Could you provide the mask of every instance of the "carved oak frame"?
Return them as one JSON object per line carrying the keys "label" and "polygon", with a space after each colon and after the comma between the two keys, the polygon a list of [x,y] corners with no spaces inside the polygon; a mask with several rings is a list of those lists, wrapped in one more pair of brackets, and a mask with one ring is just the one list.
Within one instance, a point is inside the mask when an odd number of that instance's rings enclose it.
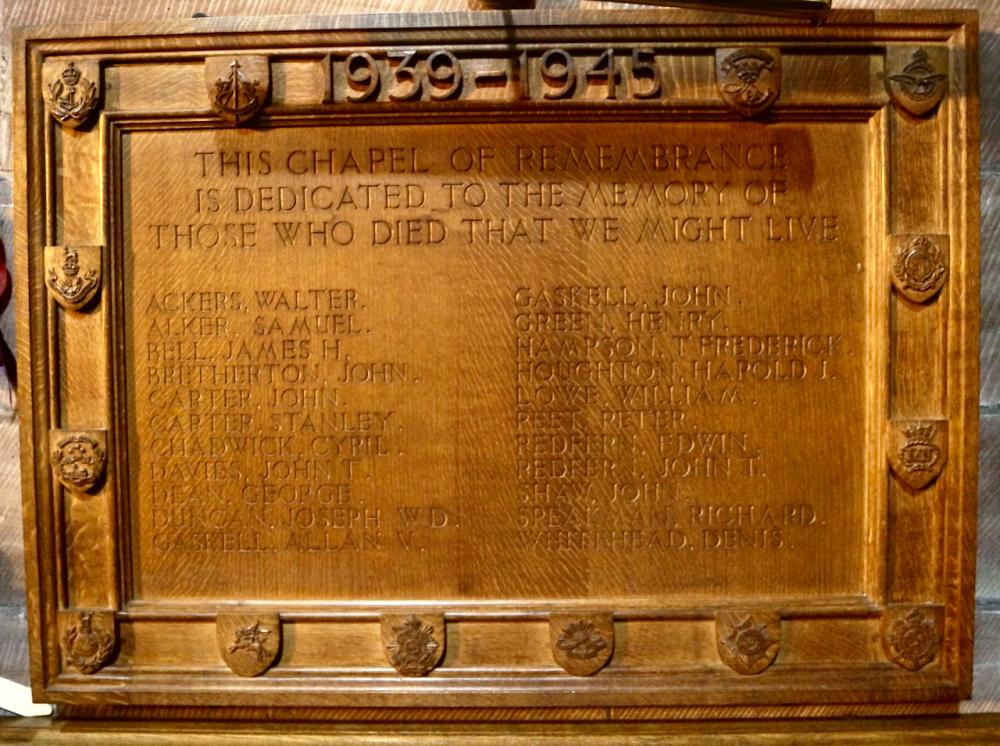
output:
{"label": "carved oak frame", "polygon": [[[619,11],[610,13],[505,13],[348,16],[334,19],[214,20],[25,32],[16,40],[16,211],[22,459],[32,680],[36,699],[70,705],[66,711],[137,712],[134,708],[209,705],[227,707],[329,708],[329,716],[379,718],[386,708],[414,708],[409,717],[593,719],[952,711],[971,688],[976,503],[978,355],[977,20],[973,13],[834,11],[822,25],[681,12]],[[748,38],[783,52],[787,79],[795,75],[794,58],[812,54],[870,58],[873,83],[867,98],[821,102],[790,86],[768,115],[771,121],[841,120],[867,123],[874,175],[870,188],[868,291],[871,336],[866,455],[868,530],[874,549],[866,566],[864,598],[805,600],[748,611],[777,614],[786,648],[766,675],[747,681],[716,661],[654,669],[610,667],[590,678],[575,678],[549,666],[448,670],[447,660],[428,679],[402,680],[390,671],[331,667],[325,671],[276,669],[277,674],[239,681],[218,664],[132,667],[140,629],[206,629],[221,614],[246,608],[227,601],[205,607],[134,601],[129,543],[124,344],[121,135],[129,130],[226,127],[206,105],[161,111],[153,95],[145,108],[118,109],[115,70],[135,63],[199,66],[207,53],[269,54],[274,66],[292,58],[320,58],[376,47],[461,50],[503,55],[506,48],[653,47],[665,54],[713,55],[716,49],[747,43]],[[694,101],[543,102],[490,104],[419,102],[391,111],[395,121],[468,121],[500,114],[526,121],[649,120],[664,116],[697,121],[729,121],[734,115],[719,99]],[[45,287],[43,249],[65,243],[102,244],[102,303],[74,336],[66,333],[64,315]],[[921,45],[945,49],[949,68],[948,93],[931,116],[913,117],[881,87],[886,49]],[[910,495],[888,467],[891,421],[947,422],[947,460],[936,482]],[[77,499],[57,485],[50,470],[49,433],[59,428],[107,431],[108,475],[88,500]],[[922,305],[891,291],[893,238],[921,234],[950,238],[950,267],[939,296]],[[94,123],[70,130],[45,113],[45,65],[71,60],[98,61],[105,84]],[[465,626],[498,622],[540,626],[551,614],[607,607],[609,600],[518,606],[470,601],[436,605],[458,646]],[[300,625],[376,624],[381,615],[427,607],[426,603],[312,603],[255,606],[291,631]],[[896,660],[891,635],[880,628],[912,608],[927,609],[926,620],[940,620],[938,663],[912,671]],[[72,654],[63,649],[69,616],[89,609],[106,613],[117,648],[93,674],[72,670]],[[849,655],[850,662],[795,660],[794,629],[821,621],[845,625],[870,642]],[[619,638],[634,624],[711,625],[727,604],[662,606],[642,599],[612,607]],[[383,112],[343,111],[335,104],[283,105],[279,100],[265,107],[258,122],[271,126],[378,121]],[[101,154],[78,167],[65,154],[82,152],[83,145]],[[66,207],[78,199],[101,216],[93,222]],[[83,411],[66,392],[70,388],[97,404]],[[930,562],[912,561],[907,552],[929,551]],[[927,509],[935,518],[925,523],[916,518]],[[930,170],[920,155],[930,147]]]}

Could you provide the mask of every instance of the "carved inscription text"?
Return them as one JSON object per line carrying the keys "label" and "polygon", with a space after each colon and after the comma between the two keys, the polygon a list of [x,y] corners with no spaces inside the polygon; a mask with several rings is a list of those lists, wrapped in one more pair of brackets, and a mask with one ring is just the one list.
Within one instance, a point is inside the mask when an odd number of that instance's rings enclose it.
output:
{"label": "carved inscription text", "polygon": [[[866,127],[846,122],[821,125],[683,124],[609,124],[568,131],[550,124],[297,128],[236,133],[136,132],[125,138],[132,164],[166,163],[179,177],[163,181],[141,168],[132,171],[128,285],[131,471],[144,595],[189,597],[225,593],[235,576],[244,592],[382,598],[425,592],[440,597],[619,594],[623,572],[638,592],[670,593],[712,588],[731,593],[791,592],[810,587],[826,563],[838,565],[836,592],[856,592],[863,546],[863,460],[853,444],[864,441],[865,174],[819,159],[816,137],[865,163]],[[376,59],[342,60],[354,85],[344,96],[401,95]],[[420,91],[442,95],[467,77],[444,52],[419,67]],[[184,576],[153,571],[179,554],[193,558]]]}

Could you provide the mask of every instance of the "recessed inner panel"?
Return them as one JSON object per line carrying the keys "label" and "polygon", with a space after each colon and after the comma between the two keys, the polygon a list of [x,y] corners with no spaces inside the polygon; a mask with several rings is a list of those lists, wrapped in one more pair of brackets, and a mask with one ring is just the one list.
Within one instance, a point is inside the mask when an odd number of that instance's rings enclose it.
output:
{"label": "recessed inner panel", "polygon": [[124,284],[128,407],[129,499],[134,594],[143,600],[441,600],[538,602],[552,599],[651,607],[717,599],[855,597],[864,591],[867,519],[866,360],[868,125],[860,122],[795,123],[590,122],[572,128],[550,123],[415,124],[130,132],[124,136]]}

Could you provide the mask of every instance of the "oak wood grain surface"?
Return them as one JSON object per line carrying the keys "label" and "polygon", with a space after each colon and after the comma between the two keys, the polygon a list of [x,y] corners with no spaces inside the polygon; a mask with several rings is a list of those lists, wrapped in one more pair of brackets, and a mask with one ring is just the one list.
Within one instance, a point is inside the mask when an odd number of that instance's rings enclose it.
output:
{"label": "oak wood grain surface", "polygon": [[[979,570],[977,592],[983,610],[978,616],[975,699],[963,706],[964,711],[1000,710],[1000,674],[997,663],[1000,653],[1000,623],[991,609],[1000,602],[1000,383],[1000,195],[1000,2],[950,2],[949,7],[978,8],[981,18],[982,130],[982,268],[982,412]],[[462,0],[343,0],[335,3],[306,0],[211,1],[137,2],[94,0],[90,3],[7,1],[3,16],[4,39],[13,26],[170,18],[187,18],[199,11],[211,16],[230,15],[315,14],[343,12],[382,12],[466,9]],[[17,642],[24,629],[20,610],[23,603],[19,498],[16,486],[16,463],[0,458],[0,674],[21,669],[25,648]],[[0,69],[6,94],[0,106],[0,164],[9,164],[9,87],[4,68]],[[869,2],[845,0],[834,5],[844,8],[930,8],[946,4],[938,1]],[[983,738],[993,732],[988,724],[968,731],[938,731],[934,741],[931,729],[924,734],[931,743],[947,738]],[[897,742],[901,733],[888,725],[851,736],[887,742]],[[618,4],[585,3],[539,0],[542,8],[622,7]],[[10,426],[0,422],[0,448],[9,455],[16,440]],[[77,738],[79,743],[97,743],[99,734],[88,732],[50,734],[52,738]],[[653,734],[636,733],[631,742],[637,743]],[[759,734],[762,743],[780,736],[775,734]],[[9,182],[9,173],[0,172],[0,180]],[[156,737],[148,733],[137,733],[134,738]],[[920,734],[909,733],[907,738],[921,738]],[[693,742],[697,734],[684,735]],[[10,191],[0,188],[1,198]],[[204,736],[192,735],[192,743]]]}
{"label": "oak wood grain surface", "polygon": [[981,715],[962,718],[889,719],[878,722],[859,720],[727,724],[724,729],[716,725],[695,724],[537,725],[470,726],[412,725],[404,735],[391,725],[339,726],[298,726],[293,734],[286,724],[254,725],[229,724],[218,726],[189,724],[182,726],[151,723],[113,722],[71,723],[42,719],[38,722],[21,720],[0,731],[0,742],[100,746],[110,742],[127,746],[166,746],[182,739],[185,744],[240,744],[244,746],[310,746],[333,743],[365,744],[369,746],[394,746],[398,744],[460,744],[464,746],[503,746],[507,744],[601,746],[640,746],[666,744],[673,746],[699,746],[707,742],[729,746],[769,746],[773,744],[990,744],[1000,738],[1000,723],[995,715]]}

